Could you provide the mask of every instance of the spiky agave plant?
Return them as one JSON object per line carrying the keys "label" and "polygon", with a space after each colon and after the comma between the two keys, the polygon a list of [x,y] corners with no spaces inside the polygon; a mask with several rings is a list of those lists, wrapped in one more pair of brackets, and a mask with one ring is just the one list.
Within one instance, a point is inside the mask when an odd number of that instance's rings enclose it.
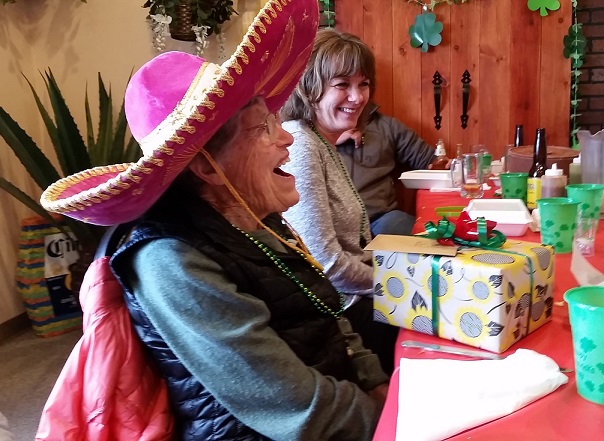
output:
{"label": "spiky agave plant", "polygon": [[[113,101],[110,88],[106,87],[99,73],[98,78],[99,112],[98,128],[95,136],[87,91],[85,95],[86,128],[87,134],[85,142],[50,69],[42,74],[50,102],[53,116],[50,115],[30,81],[26,78],[43,121],[53,145],[55,154],[61,170],[56,169],[35,142],[0,105],[0,135],[16,156],[39,188],[43,190],[63,176],[70,175],[95,166],[137,161],[141,154],[138,144],[127,131],[123,99],[118,115],[114,118]],[[36,213],[61,228],[61,224],[52,216],[34,199],[5,178],[0,175],[0,187]],[[102,232],[101,228],[93,226],[65,217],[61,219],[75,235],[80,243],[95,247]]]}

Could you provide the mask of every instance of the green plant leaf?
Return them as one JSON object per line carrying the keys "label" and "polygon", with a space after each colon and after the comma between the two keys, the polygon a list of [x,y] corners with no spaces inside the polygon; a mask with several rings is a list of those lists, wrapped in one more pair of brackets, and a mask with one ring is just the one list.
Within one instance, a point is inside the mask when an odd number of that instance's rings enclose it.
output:
{"label": "green plant leaf", "polygon": [[45,210],[41,206],[40,204],[13,184],[9,181],[2,177],[0,177],[0,187],[14,197],[33,211],[38,215],[43,217],[47,220],[53,224],[57,223],[55,219]]}
{"label": "green plant leaf", "polygon": [[66,176],[92,167],[87,148],[83,140],[76,123],[62,95],[50,68],[44,78],[54,115],[58,134],[58,142],[54,143],[54,146],[57,157],[63,157],[65,164],[63,172]]}
{"label": "green plant leaf", "polygon": [[[127,128],[123,100],[116,120],[114,131],[112,98],[99,73],[99,132],[105,134],[94,140],[93,125],[87,92],[85,96],[85,104],[88,147],[84,142],[50,69],[43,77],[53,110],[53,118],[47,111],[30,81],[25,77],[30,88],[40,114],[54,147],[54,151],[64,174],[72,174],[91,167],[90,150],[104,152],[96,165],[102,165],[137,161],[142,154],[137,142],[131,136],[126,136]],[[60,179],[60,175],[51,162],[34,141],[4,109],[0,106],[0,134],[38,186],[43,189]],[[85,224],[65,216],[63,222],[76,236],[81,243],[96,245],[104,228]],[[54,219],[35,200],[4,178],[0,176],[0,187],[38,214],[48,219]]]}
{"label": "green plant leaf", "polygon": [[554,11],[560,9],[560,2],[557,0],[528,0],[528,6],[529,10],[534,11],[539,10],[541,16],[548,16],[548,10]]}
{"label": "green plant leaf", "polygon": [[4,109],[0,106],[0,134],[35,182],[41,189],[45,189],[46,187],[60,178],[59,174],[50,161],[32,139]]}
{"label": "green plant leaf", "polygon": [[415,48],[421,47],[421,52],[427,52],[430,46],[436,46],[441,43],[442,39],[440,34],[443,29],[443,24],[440,22],[436,22],[436,17],[434,13],[423,13],[415,17],[415,22],[409,29],[409,34],[411,38],[411,46]]}

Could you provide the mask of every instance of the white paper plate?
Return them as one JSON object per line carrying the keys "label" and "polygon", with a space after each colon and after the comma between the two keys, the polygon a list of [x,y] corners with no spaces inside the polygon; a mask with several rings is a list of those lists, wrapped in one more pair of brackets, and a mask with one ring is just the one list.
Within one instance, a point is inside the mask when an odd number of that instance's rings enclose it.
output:
{"label": "white paper plate", "polygon": [[415,189],[449,188],[452,188],[451,175],[450,170],[412,170],[414,171],[403,172],[399,178],[405,186],[406,188]]}

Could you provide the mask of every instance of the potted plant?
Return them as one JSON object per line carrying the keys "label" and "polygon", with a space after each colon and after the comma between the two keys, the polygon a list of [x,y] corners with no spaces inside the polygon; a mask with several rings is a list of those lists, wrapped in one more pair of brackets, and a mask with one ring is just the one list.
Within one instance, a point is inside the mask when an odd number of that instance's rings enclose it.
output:
{"label": "potted plant", "polygon": [[[60,171],[56,169],[35,142],[0,105],[0,135],[12,150],[37,185],[43,190],[63,176],[70,175],[95,166],[137,161],[140,157],[141,152],[137,142],[128,134],[123,101],[118,115],[114,117],[113,102],[111,92],[98,74],[99,114],[96,136],[94,132],[87,91],[85,98],[86,130],[86,142],[82,137],[56,82],[51,70],[47,70],[43,75],[53,114],[52,117],[43,105],[31,82],[26,78],[33,94],[37,107],[53,145],[56,158],[60,166]],[[80,256],[87,267],[87,257],[91,258],[103,232],[102,228],[86,224],[67,217],[57,219],[44,210],[37,200],[31,197],[5,178],[0,175],[0,187],[48,221],[66,233],[65,225],[75,236],[81,250]]]}
{"label": "potted plant", "polygon": [[222,24],[231,18],[232,14],[237,14],[234,8],[233,0],[146,0],[142,7],[149,9],[148,20],[154,36],[153,41],[154,47],[161,52],[165,47],[165,37],[169,36],[175,39],[185,41],[195,41],[197,55],[201,54],[207,45],[207,37],[213,34],[220,35]]}

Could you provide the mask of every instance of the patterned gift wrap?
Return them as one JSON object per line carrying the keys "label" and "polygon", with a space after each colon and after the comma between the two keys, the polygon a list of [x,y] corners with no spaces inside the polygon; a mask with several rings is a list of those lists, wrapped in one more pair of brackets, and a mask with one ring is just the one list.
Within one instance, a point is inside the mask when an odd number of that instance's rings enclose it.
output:
{"label": "patterned gift wrap", "polygon": [[[43,218],[37,216],[22,220],[21,227],[16,275],[17,291],[23,300],[26,312],[37,335],[41,337],[50,337],[81,328],[82,320],[82,313],[78,303],[76,293],[66,291],[65,285],[69,285],[69,274],[48,279],[45,275],[45,265],[46,255],[45,238],[50,235],[60,234],[59,230]],[[48,285],[49,281],[58,294],[51,296]]]}
{"label": "patterned gift wrap", "polygon": [[554,252],[552,247],[533,243],[509,241],[499,250],[471,248],[461,249],[455,257],[451,257],[386,251],[373,251],[374,277],[374,316],[375,320],[456,341],[495,352],[503,352],[513,344],[551,319],[553,302],[554,264]]}

